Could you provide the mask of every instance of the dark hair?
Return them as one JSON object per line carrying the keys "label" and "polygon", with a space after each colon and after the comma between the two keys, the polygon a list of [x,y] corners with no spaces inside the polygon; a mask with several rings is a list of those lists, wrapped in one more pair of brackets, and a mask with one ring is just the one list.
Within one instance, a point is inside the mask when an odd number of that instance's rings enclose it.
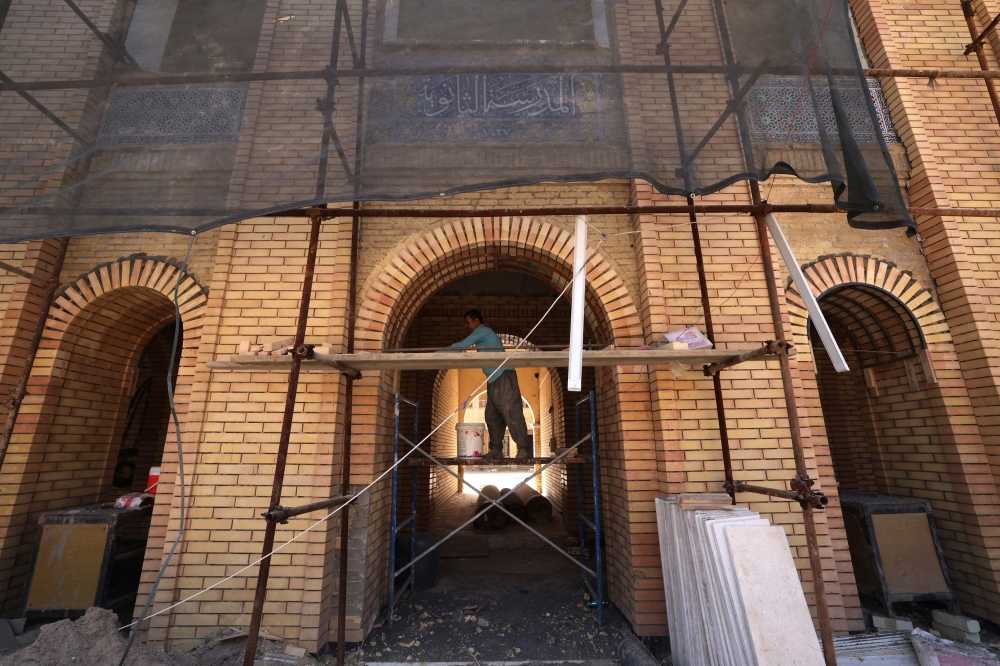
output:
{"label": "dark hair", "polygon": [[483,317],[481,313],[478,309],[470,309],[465,313],[464,317],[473,318],[471,319],[477,320],[481,323],[485,323]]}

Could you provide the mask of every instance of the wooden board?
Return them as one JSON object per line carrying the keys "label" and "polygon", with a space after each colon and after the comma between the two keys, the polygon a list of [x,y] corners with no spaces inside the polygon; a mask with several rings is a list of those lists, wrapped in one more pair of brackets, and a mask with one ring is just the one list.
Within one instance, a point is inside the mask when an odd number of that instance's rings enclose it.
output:
{"label": "wooden board", "polygon": [[108,524],[93,523],[89,524],[47,524],[43,526],[26,606],[27,611],[42,611],[58,609],[86,609],[93,605],[97,597],[108,532]]}
{"label": "wooden board", "polygon": [[[502,364],[506,368],[543,367],[568,367],[569,351],[525,351],[518,352],[400,353],[316,354],[314,360],[303,362],[303,369],[325,372],[340,372],[338,364],[363,372],[389,370],[424,370],[498,367]],[[584,351],[582,364],[587,367],[637,365],[666,365],[677,363],[699,369],[704,365],[726,361],[752,349],[652,350],[627,349]],[[214,370],[261,369],[287,369],[291,363],[291,355],[267,356],[233,355],[230,360],[209,362],[208,366]]]}
{"label": "wooden board", "polygon": [[951,593],[943,576],[926,514],[922,512],[912,513],[893,513],[873,514],[871,517],[879,553],[890,594],[928,594]]}

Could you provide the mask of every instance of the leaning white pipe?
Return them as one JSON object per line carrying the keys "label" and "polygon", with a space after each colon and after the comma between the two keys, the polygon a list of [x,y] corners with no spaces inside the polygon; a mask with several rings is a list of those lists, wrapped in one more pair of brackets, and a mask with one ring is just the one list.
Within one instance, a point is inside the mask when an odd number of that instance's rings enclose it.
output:
{"label": "leaning white pipe", "polygon": [[777,248],[806,307],[812,323],[820,337],[827,352],[837,372],[844,372],[849,370],[848,365],[817,302],[784,234],[773,213],[768,213],[766,217],[766,223]]}
{"label": "leaning white pipe", "polygon": [[567,387],[569,391],[581,392],[582,374],[582,364],[585,292],[586,281],[587,217],[582,215],[576,217],[576,236],[575,240],[572,297],[571,321]]}

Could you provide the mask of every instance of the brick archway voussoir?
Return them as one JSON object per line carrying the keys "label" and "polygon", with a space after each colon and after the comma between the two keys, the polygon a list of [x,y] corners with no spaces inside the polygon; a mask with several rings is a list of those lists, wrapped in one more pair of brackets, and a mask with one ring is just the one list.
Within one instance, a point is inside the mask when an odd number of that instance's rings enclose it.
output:
{"label": "brick archway voussoir", "polygon": [[53,302],[46,326],[51,332],[46,338],[65,333],[79,313],[103,296],[119,289],[134,288],[152,289],[174,302],[176,288],[180,314],[186,330],[190,330],[201,326],[207,298],[204,290],[193,276],[162,260],[141,257],[119,260],[93,269],[63,288]]}
{"label": "brick archway voussoir", "polygon": [[[509,250],[506,254],[530,260],[556,272],[556,280],[564,287],[567,281],[558,271],[572,271],[573,235],[567,230],[536,219],[523,217],[467,218],[447,222],[427,231],[399,248],[369,285],[358,313],[356,336],[360,349],[375,351],[381,348],[390,314],[408,292],[422,289],[421,282],[431,276],[452,275],[457,278],[467,272],[461,267],[475,264],[483,248],[498,246]],[[587,278],[590,289],[603,311],[618,347],[641,346],[643,339],[639,313],[623,281],[609,261],[592,247],[588,247]]]}
{"label": "brick archway voussoir", "polygon": [[[930,291],[916,280],[909,271],[901,270],[893,263],[872,256],[843,253],[822,257],[802,267],[811,291],[817,299],[832,289],[846,285],[856,284],[873,286],[894,296],[909,311],[928,344],[934,344],[951,342],[950,332],[943,312]],[[808,313],[795,285],[788,282],[785,292],[793,338],[800,351],[809,349],[807,334]]]}

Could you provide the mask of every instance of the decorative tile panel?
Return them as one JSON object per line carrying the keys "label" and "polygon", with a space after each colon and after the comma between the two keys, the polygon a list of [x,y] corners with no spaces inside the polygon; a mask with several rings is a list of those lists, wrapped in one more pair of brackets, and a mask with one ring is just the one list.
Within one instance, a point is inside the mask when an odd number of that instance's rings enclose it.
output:
{"label": "decorative tile panel", "polygon": [[586,74],[465,74],[404,77],[396,77],[375,84],[372,95],[367,135],[368,143],[390,142],[401,143],[492,141],[510,142],[527,141],[587,142],[624,140],[620,80],[614,76]]}
{"label": "decorative tile panel", "polygon": [[237,88],[200,86],[196,88],[181,87],[125,88],[112,90],[107,103],[99,132],[98,142],[122,145],[135,144],[187,144],[234,143],[238,141],[248,90]]}
{"label": "decorative tile panel", "polygon": [[[747,97],[751,137],[754,142],[789,142],[815,143],[819,141],[816,115],[809,89],[802,93],[803,81],[801,77],[767,79],[757,83]],[[874,105],[881,135],[887,143],[899,143],[881,86],[877,80],[869,78],[866,92],[856,79],[836,79],[849,118],[852,132],[858,142],[874,143],[877,139],[864,94],[870,95]],[[829,85],[824,81],[813,79],[812,84],[821,118],[832,142],[839,142],[839,136],[830,95]],[[799,99],[797,113],[794,107]]]}

